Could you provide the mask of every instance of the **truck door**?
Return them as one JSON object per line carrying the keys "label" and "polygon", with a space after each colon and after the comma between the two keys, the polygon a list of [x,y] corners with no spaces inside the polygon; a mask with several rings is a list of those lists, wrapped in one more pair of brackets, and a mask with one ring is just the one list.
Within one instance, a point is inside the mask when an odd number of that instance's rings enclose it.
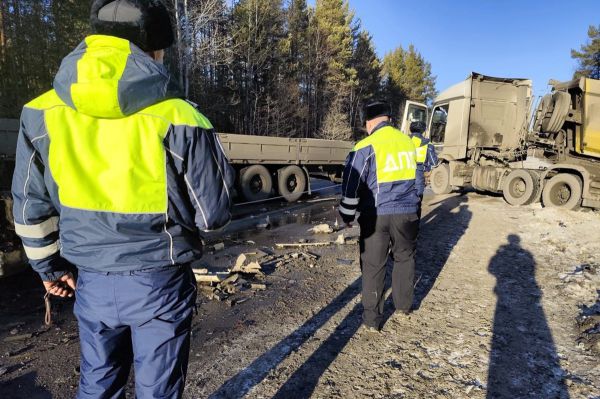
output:
{"label": "truck door", "polygon": [[431,141],[431,142],[435,147],[437,152],[441,152],[443,148],[444,144],[446,129],[447,122],[448,118],[449,104],[439,104],[434,107],[431,120],[429,126],[427,134]]}
{"label": "truck door", "polygon": [[401,127],[401,131],[406,134],[410,134],[409,128],[411,123],[416,121],[420,121],[427,124],[427,116],[428,109],[426,105],[421,103],[411,101],[407,101],[405,107],[402,119]]}

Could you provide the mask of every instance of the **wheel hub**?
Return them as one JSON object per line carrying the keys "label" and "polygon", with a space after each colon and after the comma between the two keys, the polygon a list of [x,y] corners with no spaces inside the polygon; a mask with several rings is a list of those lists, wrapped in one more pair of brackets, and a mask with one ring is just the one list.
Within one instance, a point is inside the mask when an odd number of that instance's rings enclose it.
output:
{"label": "wheel hub", "polygon": [[256,176],[253,176],[250,182],[250,188],[253,193],[257,193],[261,191],[263,186],[261,177],[258,175],[254,175]]}
{"label": "wheel hub", "polygon": [[571,192],[570,188],[566,185],[561,185],[557,193],[557,197],[561,204],[565,203],[569,200],[571,196]]}
{"label": "wheel hub", "polygon": [[296,176],[291,176],[289,179],[288,177],[287,186],[289,190],[290,191],[294,191],[294,190],[297,186]]}
{"label": "wheel hub", "polygon": [[512,188],[512,194],[517,197],[519,197],[523,196],[526,190],[526,184],[524,180],[522,179],[517,179],[514,183]]}

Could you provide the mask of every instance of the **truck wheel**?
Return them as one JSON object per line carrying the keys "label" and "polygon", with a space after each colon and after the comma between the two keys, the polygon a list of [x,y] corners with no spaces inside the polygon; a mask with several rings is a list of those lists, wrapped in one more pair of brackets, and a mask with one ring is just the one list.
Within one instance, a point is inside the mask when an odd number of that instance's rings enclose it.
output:
{"label": "truck wheel", "polygon": [[280,169],[278,175],[278,192],[289,202],[293,202],[299,199],[306,189],[307,179],[305,172],[299,167],[295,165],[291,165]]}
{"label": "truck wheel", "polygon": [[539,180],[537,176],[524,169],[515,169],[517,170],[512,170],[506,178],[502,191],[506,202],[513,206],[528,205],[534,202],[539,195]]}
{"label": "truck wheel", "polygon": [[450,175],[449,164],[443,163],[432,170],[430,178],[432,191],[436,194],[447,194],[452,191],[452,187],[450,184]]}
{"label": "truck wheel", "polygon": [[243,196],[246,201],[260,201],[269,198],[272,188],[272,178],[267,168],[261,165],[252,165],[242,170],[240,174],[240,186]]}
{"label": "truck wheel", "polygon": [[549,207],[553,207],[571,210],[579,209],[582,197],[582,181],[578,176],[566,173],[561,173],[556,175],[546,182],[545,186],[542,193],[542,197],[543,205]]}

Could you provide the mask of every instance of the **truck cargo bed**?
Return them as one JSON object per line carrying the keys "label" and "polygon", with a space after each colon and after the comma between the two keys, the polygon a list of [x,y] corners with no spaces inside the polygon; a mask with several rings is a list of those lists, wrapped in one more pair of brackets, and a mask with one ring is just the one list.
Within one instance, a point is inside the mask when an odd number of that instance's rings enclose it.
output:
{"label": "truck cargo bed", "polygon": [[231,164],[263,164],[286,165],[290,164],[305,165],[340,165],[344,163],[347,156],[354,144],[348,141],[296,138],[289,138],[219,133],[219,138]]}

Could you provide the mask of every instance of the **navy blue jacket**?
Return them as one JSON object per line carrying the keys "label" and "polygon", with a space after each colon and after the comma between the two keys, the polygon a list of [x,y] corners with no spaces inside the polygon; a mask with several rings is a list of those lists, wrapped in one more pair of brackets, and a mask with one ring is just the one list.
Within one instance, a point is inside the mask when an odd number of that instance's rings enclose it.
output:
{"label": "navy blue jacket", "polygon": [[357,211],[366,214],[396,214],[415,213],[418,207],[419,199],[415,183],[416,175],[416,149],[411,139],[385,121],[374,128],[370,135],[358,143],[348,156],[343,174],[342,199],[339,208],[340,214],[345,222],[349,222],[353,220]]}

